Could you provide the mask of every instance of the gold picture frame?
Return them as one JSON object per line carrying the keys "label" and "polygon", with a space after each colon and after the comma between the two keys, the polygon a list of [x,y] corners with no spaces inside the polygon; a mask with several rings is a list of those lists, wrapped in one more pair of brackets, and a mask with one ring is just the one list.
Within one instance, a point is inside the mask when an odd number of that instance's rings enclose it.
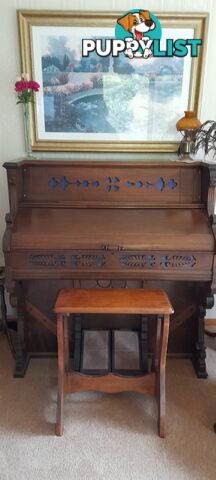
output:
{"label": "gold picture frame", "polygon": [[[118,17],[122,15],[122,12],[114,12],[60,11],[18,10],[18,19],[20,40],[21,60],[21,71],[29,73],[33,79],[37,81],[34,52],[34,32],[40,27],[47,27],[47,32],[50,27],[81,27],[87,29],[91,27],[107,29],[115,27]],[[89,135],[80,133],[80,141],[78,131],[76,139],[67,139],[57,138],[63,134],[56,132],[50,134],[54,138],[46,139],[42,138],[38,133],[39,129],[39,122],[36,104],[31,106],[31,126],[32,148],[35,151],[93,151],[104,152],[108,151],[119,152],[173,152],[177,151],[179,142],[176,140],[164,139],[161,141],[157,139],[145,140],[140,139],[136,140],[127,139],[114,141],[106,138],[101,138],[101,134],[97,136],[97,132],[93,136],[97,138],[88,140]],[[190,76],[186,109],[195,111],[199,116],[201,93],[202,91],[204,54],[206,47],[207,36],[208,14],[204,13],[185,13],[181,14],[173,13],[155,13],[161,24],[162,28],[173,29],[193,29],[194,38],[202,38],[202,48],[200,48],[199,55],[195,58],[191,59]],[[79,122],[76,128],[80,127]],[[83,137],[88,138],[83,140]]]}

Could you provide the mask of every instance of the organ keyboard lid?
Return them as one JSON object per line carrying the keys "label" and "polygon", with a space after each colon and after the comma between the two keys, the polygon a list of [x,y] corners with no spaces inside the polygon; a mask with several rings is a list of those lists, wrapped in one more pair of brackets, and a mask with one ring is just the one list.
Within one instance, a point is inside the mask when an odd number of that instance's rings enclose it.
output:
{"label": "organ keyboard lid", "polygon": [[87,209],[67,208],[46,208],[30,207],[20,209],[15,219],[11,241],[11,246],[13,250],[33,249],[48,250],[52,245],[52,249],[100,249],[108,245],[114,248],[133,250],[181,250],[204,251],[209,252],[214,250],[214,239],[208,217],[204,209],[133,209],[91,208]]}

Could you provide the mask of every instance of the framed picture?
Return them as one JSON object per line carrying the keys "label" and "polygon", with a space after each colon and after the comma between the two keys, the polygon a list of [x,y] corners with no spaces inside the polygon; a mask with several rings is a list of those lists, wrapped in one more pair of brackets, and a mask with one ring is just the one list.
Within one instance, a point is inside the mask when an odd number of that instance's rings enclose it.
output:
{"label": "framed picture", "polygon": [[203,66],[203,51],[205,47],[207,14],[156,14],[162,28],[162,43],[166,43],[166,38],[202,38],[203,44],[198,56],[192,59],[190,55],[182,57],[129,58],[122,52],[115,58],[111,55],[103,58],[93,51],[88,57],[82,57],[82,39],[111,39],[115,37],[115,24],[122,13],[49,11],[18,11],[21,49],[22,71],[30,74],[41,86],[40,91],[31,112],[32,140],[32,150],[47,151],[176,151],[179,139],[175,126],[178,119],[183,116],[184,110],[193,110],[199,113],[199,105],[201,93]]}

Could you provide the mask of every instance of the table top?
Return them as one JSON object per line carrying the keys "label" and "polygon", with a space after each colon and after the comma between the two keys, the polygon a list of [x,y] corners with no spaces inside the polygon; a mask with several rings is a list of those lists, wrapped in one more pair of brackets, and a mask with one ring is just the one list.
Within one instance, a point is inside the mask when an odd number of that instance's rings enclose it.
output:
{"label": "table top", "polygon": [[149,314],[155,315],[156,314],[172,314],[174,311],[169,299],[165,291],[158,289],[61,289],[57,297],[54,309],[55,313],[60,313],[64,314],[68,313],[96,313]]}

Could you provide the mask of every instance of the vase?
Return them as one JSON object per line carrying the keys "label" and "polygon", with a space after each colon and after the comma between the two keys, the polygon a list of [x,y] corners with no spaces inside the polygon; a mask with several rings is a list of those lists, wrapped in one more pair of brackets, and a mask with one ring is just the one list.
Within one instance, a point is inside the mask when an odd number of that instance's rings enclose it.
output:
{"label": "vase", "polygon": [[25,146],[26,155],[27,157],[31,157],[32,155],[31,136],[30,129],[30,118],[29,103],[23,103],[23,109],[24,127]]}

